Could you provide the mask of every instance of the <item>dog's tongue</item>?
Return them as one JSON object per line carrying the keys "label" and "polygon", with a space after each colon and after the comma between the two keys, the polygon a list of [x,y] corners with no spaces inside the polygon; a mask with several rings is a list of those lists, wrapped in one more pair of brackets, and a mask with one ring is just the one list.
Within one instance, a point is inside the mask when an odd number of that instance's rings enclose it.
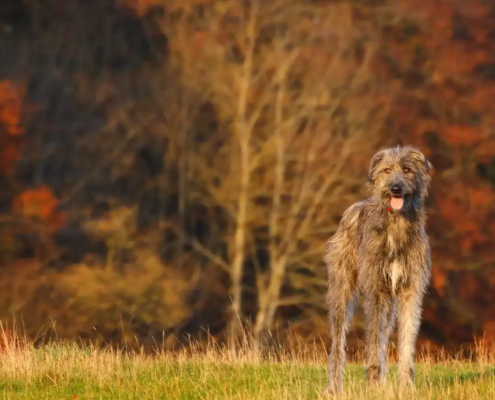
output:
{"label": "dog's tongue", "polygon": [[403,198],[398,198],[392,197],[391,200],[391,207],[395,210],[400,210],[402,207],[404,202]]}

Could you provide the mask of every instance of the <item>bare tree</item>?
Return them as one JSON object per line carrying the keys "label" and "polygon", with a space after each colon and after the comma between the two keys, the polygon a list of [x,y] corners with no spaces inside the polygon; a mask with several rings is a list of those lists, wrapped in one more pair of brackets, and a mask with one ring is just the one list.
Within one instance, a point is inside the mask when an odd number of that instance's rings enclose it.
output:
{"label": "bare tree", "polygon": [[[363,152],[373,152],[375,132],[382,128],[394,88],[381,87],[371,70],[376,47],[371,32],[353,25],[350,7],[343,5],[318,8],[301,3],[278,0],[273,2],[254,1],[242,8],[235,0],[210,8],[203,18],[192,23],[191,14],[172,25],[182,42],[174,47],[176,60],[180,60],[182,80],[214,104],[221,122],[217,130],[202,147],[201,154],[190,154],[193,173],[206,189],[209,203],[219,205],[229,211],[233,225],[225,239],[228,249],[226,257],[219,263],[228,269],[231,277],[231,297],[230,338],[234,344],[242,318],[242,284],[246,261],[255,258],[256,247],[265,246],[269,256],[268,266],[259,264],[256,273],[258,308],[253,334],[259,343],[273,326],[277,308],[281,305],[323,302],[309,290],[300,295],[281,299],[282,285],[312,287],[326,284],[320,261],[324,239],[336,229],[335,222],[348,202],[361,191],[363,181],[356,173],[360,166],[356,164]],[[312,273],[301,274],[301,268]]]}

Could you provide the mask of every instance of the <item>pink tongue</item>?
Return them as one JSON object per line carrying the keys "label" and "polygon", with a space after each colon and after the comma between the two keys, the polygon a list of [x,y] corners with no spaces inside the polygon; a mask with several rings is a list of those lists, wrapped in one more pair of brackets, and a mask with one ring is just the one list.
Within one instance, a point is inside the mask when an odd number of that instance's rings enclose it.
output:
{"label": "pink tongue", "polygon": [[398,198],[392,197],[391,200],[391,207],[395,210],[400,210],[402,207],[404,202],[403,198]]}

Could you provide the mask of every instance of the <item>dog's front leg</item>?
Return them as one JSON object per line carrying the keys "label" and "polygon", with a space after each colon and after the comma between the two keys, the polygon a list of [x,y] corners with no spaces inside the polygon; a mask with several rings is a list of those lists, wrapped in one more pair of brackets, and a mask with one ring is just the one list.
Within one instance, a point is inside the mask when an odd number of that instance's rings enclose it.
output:
{"label": "dog's front leg", "polygon": [[398,373],[401,384],[408,386],[413,385],[415,376],[415,368],[414,363],[416,339],[419,330],[421,315],[421,305],[422,296],[419,291],[409,290],[404,292],[399,296],[398,307],[398,340],[399,350]]}
{"label": "dog's front leg", "polygon": [[392,306],[384,297],[376,293],[366,295],[365,302],[366,326],[366,374],[368,382],[372,383],[380,381],[385,382],[386,366],[383,355],[384,337],[384,331],[390,317]]}
{"label": "dog's front leg", "polygon": [[393,299],[389,302],[385,303],[382,310],[381,321],[381,327],[380,344],[379,365],[381,365],[380,378],[380,383],[386,383],[388,367],[387,369],[387,360],[388,346],[391,334],[394,328],[396,320],[396,303]]}

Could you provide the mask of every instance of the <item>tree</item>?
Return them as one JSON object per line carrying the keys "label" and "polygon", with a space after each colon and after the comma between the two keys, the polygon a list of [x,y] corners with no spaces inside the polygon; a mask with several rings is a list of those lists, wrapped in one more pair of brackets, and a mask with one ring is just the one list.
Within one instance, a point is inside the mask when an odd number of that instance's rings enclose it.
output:
{"label": "tree", "polygon": [[[219,116],[220,124],[200,146],[200,151],[188,155],[193,174],[202,183],[205,204],[229,210],[230,224],[223,238],[228,249],[219,262],[231,275],[230,293],[232,304],[230,320],[230,341],[235,342],[243,317],[243,283],[249,264],[254,265],[256,285],[257,307],[253,333],[258,343],[267,338],[274,323],[277,309],[280,305],[320,305],[326,279],[321,260],[325,240],[336,228],[336,221],[346,205],[363,191],[361,156],[373,152],[378,131],[382,129],[395,89],[375,80],[372,71],[376,47],[376,37],[364,27],[354,30],[350,5],[337,5],[323,9],[300,2],[278,1],[268,3],[254,1],[242,9],[237,2],[225,2],[222,6],[203,8],[203,17],[199,17],[191,11],[174,23],[169,21],[163,25],[177,42],[172,42],[171,62],[180,65],[180,80],[201,93],[199,97],[212,104]],[[299,295],[281,299],[283,285],[292,287]],[[200,251],[212,253],[197,242]]]}

